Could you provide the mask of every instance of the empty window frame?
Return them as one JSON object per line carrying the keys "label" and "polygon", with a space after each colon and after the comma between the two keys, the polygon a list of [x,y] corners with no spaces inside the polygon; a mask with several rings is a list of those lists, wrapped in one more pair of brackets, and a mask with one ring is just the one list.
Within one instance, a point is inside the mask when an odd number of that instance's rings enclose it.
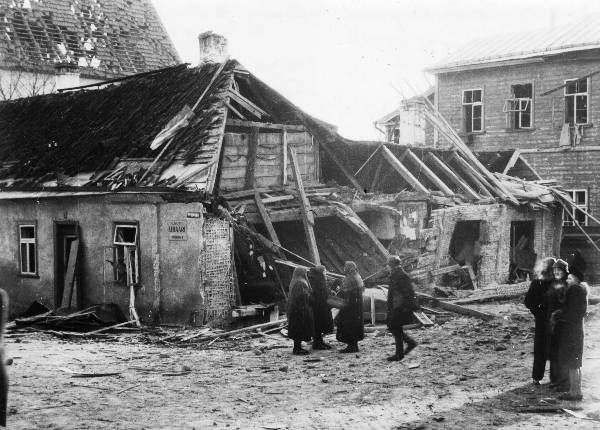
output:
{"label": "empty window frame", "polygon": [[565,95],[565,122],[571,125],[589,124],[589,97],[588,90],[590,86],[590,78],[583,78],[581,79],[565,80],[564,97]]}
{"label": "empty window frame", "polygon": [[517,84],[511,86],[512,98],[505,101],[504,112],[507,112],[508,127],[515,130],[532,128],[533,108],[533,86],[530,82],[529,84]]}
{"label": "empty window frame", "polygon": [[464,124],[464,131],[468,133],[483,131],[483,89],[471,89],[469,90],[463,90],[462,96],[462,100]]}
{"label": "empty window frame", "polygon": [[114,281],[127,284],[134,284],[139,282],[139,264],[138,241],[138,234],[139,228],[137,224],[116,223],[114,227],[113,246],[113,261]]}
{"label": "empty window frame", "polygon": [[588,217],[581,209],[588,211],[588,191],[585,189],[577,189],[575,190],[565,190],[570,196],[574,204],[575,205],[568,210],[563,210],[563,226],[573,226],[578,224],[582,226],[588,226]]}
{"label": "empty window frame", "polygon": [[19,226],[19,250],[20,272],[23,275],[37,275],[37,229],[35,223],[21,223]]}

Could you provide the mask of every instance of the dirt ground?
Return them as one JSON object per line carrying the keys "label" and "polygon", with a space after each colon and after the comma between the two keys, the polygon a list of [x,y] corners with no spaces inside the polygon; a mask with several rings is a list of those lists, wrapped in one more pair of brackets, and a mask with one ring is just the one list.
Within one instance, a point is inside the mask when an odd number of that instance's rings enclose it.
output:
{"label": "dirt ground", "polygon": [[[393,338],[386,334],[385,327],[370,327],[359,354],[340,354],[335,351],[316,351],[308,356],[291,356],[291,342],[279,335],[218,341],[209,346],[184,348],[158,345],[144,335],[123,335],[118,342],[96,341],[70,341],[39,333],[18,334],[7,340],[7,357],[14,361],[8,368],[10,381],[8,429],[19,429],[390,429],[531,429],[591,429],[600,427],[600,411],[600,311],[592,307],[588,318],[584,369],[584,402],[557,402],[559,406],[573,409],[587,419],[554,412],[526,413],[518,411],[523,406],[552,406],[554,393],[544,386],[534,387],[530,383],[533,320],[524,307],[515,301],[482,305],[476,308],[497,314],[498,318],[489,322],[458,316],[441,325],[410,331],[421,344],[401,363],[389,363],[384,359],[393,349]],[[120,372],[115,376],[75,378],[71,372]],[[328,340],[338,349],[342,346],[329,335]]]}

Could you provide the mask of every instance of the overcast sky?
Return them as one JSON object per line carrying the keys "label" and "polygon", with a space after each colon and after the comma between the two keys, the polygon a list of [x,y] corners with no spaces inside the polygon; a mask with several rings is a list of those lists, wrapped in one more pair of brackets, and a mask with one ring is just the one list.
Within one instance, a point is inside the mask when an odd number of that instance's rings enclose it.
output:
{"label": "overcast sky", "polygon": [[199,59],[197,35],[210,29],[227,37],[231,56],[239,61],[254,74],[310,114],[338,126],[341,134],[349,138],[377,140],[380,136],[373,126],[374,121],[396,108],[403,95],[409,97],[427,88],[428,82],[422,71],[470,40],[484,36],[564,24],[574,21],[590,13],[600,13],[600,2],[578,0],[329,0],[152,0],[183,61],[196,65]]}

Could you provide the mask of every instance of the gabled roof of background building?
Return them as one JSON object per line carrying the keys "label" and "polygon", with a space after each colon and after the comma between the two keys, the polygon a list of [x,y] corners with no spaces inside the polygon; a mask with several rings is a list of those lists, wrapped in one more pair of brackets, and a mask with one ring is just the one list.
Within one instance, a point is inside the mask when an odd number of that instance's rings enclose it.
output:
{"label": "gabled roof of background building", "polygon": [[484,67],[491,64],[504,61],[533,59],[531,58],[554,55],[576,51],[600,48],[600,16],[591,16],[582,20],[559,27],[506,34],[474,40],[451,54],[443,60],[425,70],[432,73],[440,73],[459,70],[468,67]]}
{"label": "gabled roof of background building", "polygon": [[129,75],[171,66],[180,63],[179,57],[150,0],[0,0],[0,67],[18,67],[39,71],[52,70],[56,63],[69,63],[79,66],[82,76],[103,79],[109,77]]}

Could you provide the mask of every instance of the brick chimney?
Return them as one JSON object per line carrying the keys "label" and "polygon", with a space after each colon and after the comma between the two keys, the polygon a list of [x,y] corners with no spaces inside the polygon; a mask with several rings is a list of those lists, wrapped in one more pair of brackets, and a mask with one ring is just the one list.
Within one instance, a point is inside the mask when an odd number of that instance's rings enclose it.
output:
{"label": "brick chimney", "polygon": [[211,31],[207,31],[198,35],[200,52],[200,64],[209,63],[222,63],[228,57],[227,40],[224,36],[215,33]]}

